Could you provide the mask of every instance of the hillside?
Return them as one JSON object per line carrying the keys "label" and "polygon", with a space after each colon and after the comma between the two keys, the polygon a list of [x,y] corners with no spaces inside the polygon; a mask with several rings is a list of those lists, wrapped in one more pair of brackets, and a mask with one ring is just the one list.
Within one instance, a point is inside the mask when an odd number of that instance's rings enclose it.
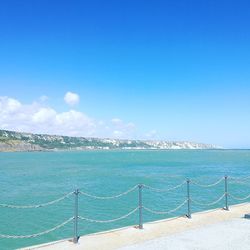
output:
{"label": "hillside", "polygon": [[11,131],[4,130],[0,130],[0,151],[4,152],[7,151],[36,151],[59,150],[81,150],[104,149],[106,150],[111,149],[215,149],[220,148],[213,145],[200,143],[186,142],[153,141],[135,140],[106,139],[92,138],[49,135],[40,134],[22,133]]}

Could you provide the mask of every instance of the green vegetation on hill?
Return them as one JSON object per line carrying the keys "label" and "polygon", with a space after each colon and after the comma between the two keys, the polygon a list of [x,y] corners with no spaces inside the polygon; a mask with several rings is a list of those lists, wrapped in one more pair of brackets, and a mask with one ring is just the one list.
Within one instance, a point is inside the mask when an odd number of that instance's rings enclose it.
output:
{"label": "green vegetation on hill", "polygon": [[109,139],[88,138],[82,137],[72,137],[66,136],[46,135],[41,134],[21,133],[14,131],[0,130],[0,151],[23,151],[46,150],[74,150],[97,149],[213,149],[217,147],[205,144],[186,142],[177,142],[155,141],[131,140]]}

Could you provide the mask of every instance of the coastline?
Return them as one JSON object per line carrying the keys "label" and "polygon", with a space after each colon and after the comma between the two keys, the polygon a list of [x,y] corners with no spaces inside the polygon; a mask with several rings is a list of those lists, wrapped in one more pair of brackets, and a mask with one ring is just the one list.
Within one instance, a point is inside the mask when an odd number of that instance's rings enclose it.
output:
{"label": "coastline", "polygon": [[22,151],[14,150],[4,151],[0,151],[0,153],[21,153],[40,152],[78,152],[105,151],[114,151],[112,152],[119,151],[126,151],[124,152],[131,151],[135,152],[146,151],[188,151],[221,151],[240,150],[250,150],[250,149],[158,149],[154,148],[144,149],[129,149],[117,148],[113,148],[111,149],[56,149],[32,150],[26,150]]}
{"label": "coastline", "polygon": [[77,137],[56,135],[25,133],[13,131],[3,130],[0,129],[0,151],[36,151],[51,150],[55,151],[60,150],[80,150],[111,150],[115,149],[130,150],[168,150],[175,149],[173,150],[186,149],[218,149],[222,148],[222,147],[211,144],[202,143],[190,141],[176,141],[156,140],[134,139],[95,138],[87,137]]}
{"label": "coastline", "polygon": [[114,148],[110,149],[79,149],[81,150],[75,149],[55,149],[33,150],[19,151],[15,150],[3,151],[0,150],[0,153],[23,153],[42,152],[40,153],[47,152],[97,152],[101,151],[105,152],[109,151],[116,152],[129,152],[127,151],[136,152],[143,152],[150,151],[148,152],[159,151],[167,151],[165,152],[174,151],[219,151],[249,151],[250,149],[246,148],[231,149],[231,148],[211,149],[153,149],[155,148],[149,149],[129,149],[117,148]]}

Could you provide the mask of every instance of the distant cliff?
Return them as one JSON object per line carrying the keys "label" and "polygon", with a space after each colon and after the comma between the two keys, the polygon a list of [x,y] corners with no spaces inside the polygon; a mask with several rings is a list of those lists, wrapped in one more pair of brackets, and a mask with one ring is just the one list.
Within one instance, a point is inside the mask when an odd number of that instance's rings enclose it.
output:
{"label": "distant cliff", "polygon": [[103,149],[107,150],[112,149],[175,149],[216,149],[220,148],[214,145],[200,143],[188,142],[180,142],[158,141],[131,140],[109,139],[88,138],[82,137],[74,137],[51,135],[25,133],[13,132],[15,131],[0,130],[0,151],[4,152],[9,151],[30,151],[73,150],[86,150]]}

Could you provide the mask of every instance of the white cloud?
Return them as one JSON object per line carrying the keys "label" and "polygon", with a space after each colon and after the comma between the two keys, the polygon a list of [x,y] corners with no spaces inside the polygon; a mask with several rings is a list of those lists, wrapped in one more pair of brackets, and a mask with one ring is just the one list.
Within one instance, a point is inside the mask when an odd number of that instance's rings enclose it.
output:
{"label": "white cloud", "polygon": [[40,108],[37,112],[32,115],[32,119],[34,123],[45,123],[54,119],[56,115],[56,111],[50,108]]}
{"label": "white cloud", "polygon": [[68,105],[73,106],[79,103],[80,99],[79,95],[75,93],[71,92],[67,92],[64,97],[64,100]]}
{"label": "white cloud", "polygon": [[112,126],[114,130],[113,131],[113,136],[119,138],[130,138],[134,136],[135,128],[136,130],[135,124],[131,122],[127,123],[122,120],[119,118],[115,118],[111,119]]}
{"label": "white cloud", "polygon": [[65,130],[69,132],[67,133],[73,136],[83,135],[92,136],[90,135],[95,135],[96,129],[96,125],[94,120],[90,118],[86,115],[84,113],[73,110],[70,110],[70,111],[57,114],[56,119],[56,126],[61,132],[59,133],[64,133]]}
{"label": "white cloud", "polygon": [[49,107],[44,107],[42,104],[34,103],[27,105],[22,104],[17,100],[12,98],[6,97],[0,97],[0,129],[4,129],[20,131],[27,132],[39,133],[58,134],[66,135],[85,136],[89,136],[95,133],[95,127],[96,129],[95,121],[83,113],[78,111],[72,110],[65,112],[60,113],[53,109]]}
{"label": "white cloud", "polygon": [[0,95],[0,129],[13,130],[23,132],[41,133],[74,136],[85,136],[119,138],[126,138],[131,139],[135,138],[135,125],[131,122],[125,122],[119,118],[115,118],[110,121],[96,120],[82,112],[71,109],[71,110],[63,112],[59,112],[43,103],[34,102],[30,104],[24,104],[17,100],[6,96],[2,97]]}
{"label": "white cloud", "polygon": [[21,105],[22,104],[18,101],[12,98],[9,98],[5,96],[1,97],[0,98],[0,109],[4,115],[5,114],[13,113],[19,109],[20,109]]}

